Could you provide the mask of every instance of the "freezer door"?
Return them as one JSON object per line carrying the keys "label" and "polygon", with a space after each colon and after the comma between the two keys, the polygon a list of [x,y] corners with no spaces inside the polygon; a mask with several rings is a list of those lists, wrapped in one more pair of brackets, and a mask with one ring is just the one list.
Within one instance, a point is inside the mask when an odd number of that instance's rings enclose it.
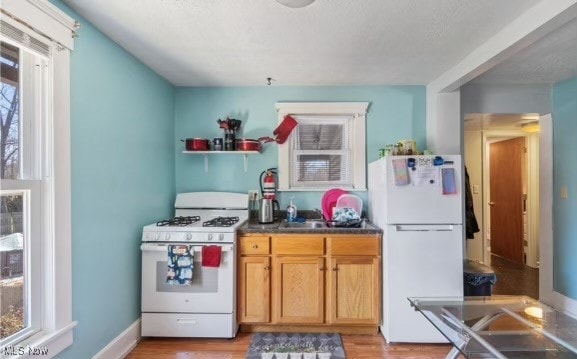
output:
{"label": "freezer door", "polygon": [[[378,213],[373,213],[371,217],[381,217],[377,221],[389,224],[410,223],[432,224],[437,223],[448,223],[463,224],[462,204],[464,199],[462,188],[461,161],[460,156],[440,156],[445,160],[445,164],[438,166],[426,165],[431,162],[433,157],[429,156],[390,156],[369,164],[369,202],[375,203]],[[402,176],[403,171],[409,176],[409,184],[400,184],[394,180],[396,176]],[[414,158],[416,164],[413,168],[399,168],[403,161],[407,161]],[[397,164],[397,169],[393,168]],[[380,205],[379,201],[384,201]]]}
{"label": "freezer door", "polygon": [[433,225],[429,226],[417,225],[391,225],[386,227],[386,235],[383,241],[383,320],[382,332],[388,342],[447,342],[444,338],[423,315],[412,307],[407,299],[409,297],[430,297],[463,296],[463,288],[462,225]]}

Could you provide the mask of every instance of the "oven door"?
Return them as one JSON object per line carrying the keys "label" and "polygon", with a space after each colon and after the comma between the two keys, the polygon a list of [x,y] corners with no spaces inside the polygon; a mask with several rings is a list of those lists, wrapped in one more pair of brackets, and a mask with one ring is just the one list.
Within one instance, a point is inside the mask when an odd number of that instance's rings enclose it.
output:
{"label": "oven door", "polygon": [[168,269],[167,265],[168,257],[168,245],[190,245],[190,243],[143,243],[141,247],[142,253],[142,312],[199,313],[233,313],[235,302],[235,289],[236,283],[234,274],[235,262],[235,244],[221,244],[222,250],[221,263],[219,267],[201,267],[202,259],[201,255],[202,245],[194,245],[194,261],[192,281],[191,285],[170,285],[166,283]]}

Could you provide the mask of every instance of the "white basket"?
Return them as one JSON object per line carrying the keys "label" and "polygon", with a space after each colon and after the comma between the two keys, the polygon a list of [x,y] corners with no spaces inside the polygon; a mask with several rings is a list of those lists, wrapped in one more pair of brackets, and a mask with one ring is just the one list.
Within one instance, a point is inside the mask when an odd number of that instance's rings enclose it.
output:
{"label": "white basket", "polygon": [[361,198],[355,195],[351,194],[342,194],[338,199],[336,203],[335,210],[334,208],[333,213],[340,208],[353,208],[361,217],[363,205],[363,202]]}

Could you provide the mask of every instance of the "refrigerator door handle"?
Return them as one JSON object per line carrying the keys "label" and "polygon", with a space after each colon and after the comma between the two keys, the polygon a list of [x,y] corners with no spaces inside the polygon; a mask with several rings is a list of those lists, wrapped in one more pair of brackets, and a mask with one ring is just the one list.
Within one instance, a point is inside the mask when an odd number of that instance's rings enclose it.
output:
{"label": "refrigerator door handle", "polygon": [[395,230],[399,232],[404,231],[454,231],[454,224],[441,224],[437,225],[421,224],[416,224],[414,225],[395,225]]}

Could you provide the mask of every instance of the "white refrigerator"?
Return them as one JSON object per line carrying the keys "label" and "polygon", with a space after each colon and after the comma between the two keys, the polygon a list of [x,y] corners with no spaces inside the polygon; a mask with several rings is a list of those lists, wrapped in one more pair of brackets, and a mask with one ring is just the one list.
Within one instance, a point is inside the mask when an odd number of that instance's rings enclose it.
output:
{"label": "white refrigerator", "polygon": [[384,231],[382,261],[383,301],[381,331],[387,342],[407,342],[438,343],[447,341],[423,315],[411,307],[407,297],[442,297],[463,295],[463,202],[461,157],[457,155],[435,156],[388,156],[369,164],[369,219]]}

